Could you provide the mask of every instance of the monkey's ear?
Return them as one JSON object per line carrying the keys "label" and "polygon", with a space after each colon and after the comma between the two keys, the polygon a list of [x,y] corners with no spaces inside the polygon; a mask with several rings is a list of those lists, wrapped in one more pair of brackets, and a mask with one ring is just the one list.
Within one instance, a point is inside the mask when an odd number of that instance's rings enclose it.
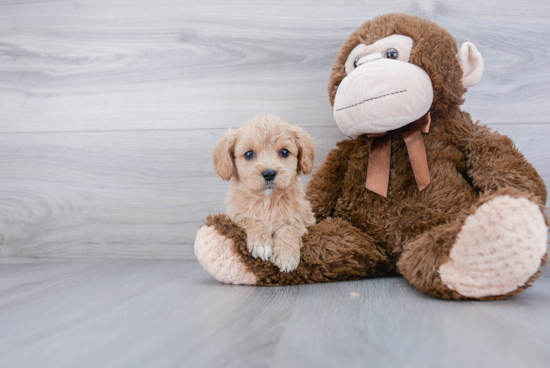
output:
{"label": "monkey's ear", "polygon": [[312,139],[303,129],[298,127],[294,127],[294,134],[296,138],[296,143],[299,150],[298,155],[298,170],[302,172],[305,176],[312,172],[314,164],[315,148],[313,144]]}
{"label": "monkey's ear", "polygon": [[215,172],[225,181],[230,180],[233,174],[233,152],[235,144],[236,138],[236,131],[234,130],[228,129],[221,137],[214,149],[213,157],[214,167]]}
{"label": "monkey's ear", "polygon": [[473,44],[469,42],[464,42],[460,48],[457,55],[460,65],[463,71],[462,83],[465,88],[468,88],[475,85],[479,82],[481,78],[483,73],[484,65],[483,59],[480,53],[477,48]]}

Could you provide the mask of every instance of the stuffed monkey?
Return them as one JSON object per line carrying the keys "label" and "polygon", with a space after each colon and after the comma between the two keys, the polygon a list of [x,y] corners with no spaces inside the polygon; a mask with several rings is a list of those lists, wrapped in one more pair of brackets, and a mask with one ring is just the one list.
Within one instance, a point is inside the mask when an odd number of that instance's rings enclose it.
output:
{"label": "stuffed monkey", "polygon": [[306,197],[311,203],[317,221],[303,237],[300,263],[295,270],[285,273],[269,262],[251,256],[247,250],[245,232],[224,215],[210,216],[197,234],[195,251],[199,261],[209,273],[224,283],[256,285],[287,285],[351,280],[399,273],[421,291],[446,299],[502,299],[523,291],[535,280],[546,263],[548,223],[543,211],[547,195],[545,184],[534,168],[516,148],[510,139],[472,121],[470,115],[460,109],[466,89],[480,81],[484,61],[475,46],[467,42],[457,49],[456,41],[448,32],[429,20],[402,14],[387,14],[366,22],[345,41],[333,64],[328,90],[336,124],[350,138],[339,142],[312,176],[306,191]]}

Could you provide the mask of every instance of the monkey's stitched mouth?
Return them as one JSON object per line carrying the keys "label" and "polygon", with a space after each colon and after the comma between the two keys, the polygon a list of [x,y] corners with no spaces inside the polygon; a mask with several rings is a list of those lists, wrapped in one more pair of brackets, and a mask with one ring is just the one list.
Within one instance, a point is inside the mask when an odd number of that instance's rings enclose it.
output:
{"label": "monkey's stitched mouth", "polygon": [[370,98],[349,106],[338,109],[335,111],[340,111],[346,109],[362,104],[369,101],[379,99],[388,96],[406,92],[408,90],[401,90],[403,91],[399,91],[391,93],[390,93],[376,97]]}

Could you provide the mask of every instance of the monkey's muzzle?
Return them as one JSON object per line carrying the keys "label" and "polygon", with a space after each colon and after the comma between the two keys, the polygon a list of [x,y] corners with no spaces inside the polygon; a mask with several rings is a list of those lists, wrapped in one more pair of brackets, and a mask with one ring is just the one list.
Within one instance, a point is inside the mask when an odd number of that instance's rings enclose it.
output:
{"label": "monkey's muzzle", "polygon": [[400,128],[424,116],[430,109],[433,99],[433,87],[429,76],[423,69],[411,63],[383,58],[379,54],[367,56],[358,61],[358,65],[340,84],[335,98],[333,111],[334,117],[341,131],[348,136],[355,137],[364,134],[383,133]]}

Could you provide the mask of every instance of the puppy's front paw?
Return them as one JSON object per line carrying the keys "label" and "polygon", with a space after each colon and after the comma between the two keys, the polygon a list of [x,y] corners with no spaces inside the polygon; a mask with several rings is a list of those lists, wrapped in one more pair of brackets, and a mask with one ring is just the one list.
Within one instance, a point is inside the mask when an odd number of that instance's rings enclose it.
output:
{"label": "puppy's front paw", "polygon": [[251,234],[247,234],[248,239],[247,244],[248,251],[250,252],[253,257],[263,259],[261,260],[265,261],[269,260],[272,255],[272,251],[273,241],[272,237],[268,232],[263,233]]}
{"label": "puppy's front paw", "polygon": [[271,260],[273,264],[280,268],[281,272],[290,272],[294,270],[298,267],[300,260],[300,248],[298,244],[291,244],[280,239],[275,239],[273,249],[273,255]]}

